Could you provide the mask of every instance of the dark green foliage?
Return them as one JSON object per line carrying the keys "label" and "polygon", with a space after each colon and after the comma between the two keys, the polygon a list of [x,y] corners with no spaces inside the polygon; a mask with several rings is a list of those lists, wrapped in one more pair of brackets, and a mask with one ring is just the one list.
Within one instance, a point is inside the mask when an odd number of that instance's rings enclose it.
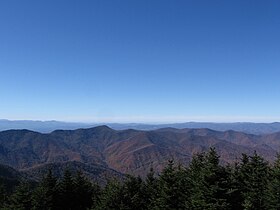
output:
{"label": "dark green foliage", "polygon": [[109,210],[113,209],[111,210],[117,209],[115,210],[121,209],[125,209],[123,202],[122,196],[123,194],[123,188],[121,183],[117,180],[111,180],[102,191],[100,199],[97,205],[93,207],[93,209],[100,210],[106,209]]}
{"label": "dark green foliage", "polygon": [[95,194],[99,193],[99,188],[95,186],[95,189],[93,186],[91,182],[83,176],[81,172],[77,172],[76,176],[73,176],[69,170],[66,170],[62,179],[59,183],[58,186],[58,202],[57,207],[58,205],[60,209],[67,210],[85,210],[90,208],[93,204],[94,200],[98,197],[93,195]]}
{"label": "dark green foliage", "polygon": [[99,185],[91,183],[82,173],[71,174],[70,171],[66,170],[63,177],[58,180],[54,177],[51,171],[46,174],[35,189],[31,189],[27,183],[22,182],[14,191],[11,195],[7,194],[2,185],[0,185],[0,210],[85,210],[89,209],[96,210],[143,210],[147,209],[152,210],[176,210],[184,209],[191,210],[280,210],[280,154],[272,167],[261,157],[255,153],[251,156],[243,155],[241,161],[233,165],[223,166],[219,164],[219,157],[214,149],[210,148],[209,152],[195,155],[187,168],[177,164],[171,160],[160,175],[155,175],[152,169],[148,175],[143,179],[139,177],[129,176],[124,180],[110,180],[102,189]]}
{"label": "dark green foliage", "polygon": [[60,209],[68,210],[73,209],[73,206],[76,206],[78,201],[75,200],[74,189],[74,181],[71,173],[69,170],[65,170],[64,173],[62,180],[59,182],[58,187],[58,194],[59,192],[58,198],[59,202],[58,205]]}
{"label": "dark green foliage", "polygon": [[267,187],[269,179],[269,167],[267,162],[261,157],[254,152],[254,155],[248,158],[248,157],[244,155],[239,170],[239,180],[240,185],[241,193],[243,200],[242,205],[244,209],[249,210],[262,210],[266,208],[264,196],[266,192]]}
{"label": "dark green foliage", "polygon": [[265,203],[267,207],[267,209],[276,210],[280,210],[280,154],[277,155],[277,159],[274,164],[274,165],[271,170],[270,178],[265,195]]}
{"label": "dark green foliage", "polygon": [[7,206],[6,204],[7,209],[16,210],[27,210],[31,209],[31,191],[30,186],[29,184],[25,182],[21,182],[16,188],[14,193],[11,196],[9,200]]}
{"label": "dark green foliage", "polygon": [[80,210],[85,210],[90,208],[97,203],[100,192],[100,187],[97,185],[93,185],[88,179],[83,176],[81,172],[77,172],[75,176],[72,175],[69,170],[66,170],[62,179],[59,182],[52,174],[53,171],[49,170],[48,174],[44,177],[38,186],[33,192],[32,201],[32,210],[58,210],[62,209]]}
{"label": "dark green foliage", "polygon": [[201,153],[194,156],[187,171],[187,178],[189,183],[190,189],[190,209],[205,209],[207,204],[206,201],[205,196],[205,192],[207,191],[204,178],[205,153]]}
{"label": "dark green foliage", "polygon": [[137,177],[129,176],[125,182],[124,181],[123,190],[123,203],[126,209],[137,209],[141,210],[142,209],[146,209],[146,204],[144,198],[144,191],[143,189],[144,185],[142,179],[139,177]]}
{"label": "dark green foliage", "polygon": [[84,210],[85,210],[92,207],[94,200],[96,203],[97,198],[96,194],[100,194],[100,188],[98,188],[98,186],[93,187],[92,183],[87,179],[85,178],[81,172],[77,172],[77,173],[73,180],[74,188],[73,194],[75,195],[74,201],[75,200],[76,201],[75,204],[75,209]]}
{"label": "dark green foliage", "polygon": [[3,207],[6,200],[7,194],[7,193],[3,184],[3,183],[0,182],[0,208],[2,205]]}
{"label": "dark green foliage", "polygon": [[188,206],[188,195],[189,197],[187,182],[185,173],[185,169],[181,166],[175,167],[173,161],[169,161],[168,165],[167,166],[163,171],[159,178],[159,183],[158,196],[156,204],[155,209],[164,209],[168,210],[168,209],[172,210],[179,209],[186,209]]}
{"label": "dark green foliage", "polygon": [[52,175],[52,171],[50,170],[49,170],[47,175],[43,178],[38,187],[34,190],[32,198],[32,209],[35,210],[51,210],[58,209],[57,206],[58,191],[57,188],[57,179]]}
{"label": "dark green foliage", "polygon": [[238,210],[243,209],[242,204],[243,200],[242,195],[241,196],[243,186],[239,181],[239,170],[238,163],[235,163],[232,167],[227,165],[226,170],[229,174],[228,180],[229,178],[229,184],[227,193],[228,197],[228,201],[230,202],[230,209],[234,210]]}
{"label": "dark green foliage", "polygon": [[151,209],[155,207],[156,206],[159,189],[159,182],[156,176],[155,175],[153,168],[151,168],[149,173],[148,173],[144,184],[143,193],[145,204],[145,206],[148,208],[146,209]]}
{"label": "dark green foliage", "polygon": [[229,178],[230,173],[226,168],[219,165],[219,157],[214,149],[210,147],[210,151],[206,154],[205,153],[197,154],[193,159],[187,171],[188,173],[187,178],[189,183],[190,191],[190,209],[230,209],[229,196],[229,187],[230,183]]}
{"label": "dark green foliage", "polygon": [[228,209],[229,207],[228,196],[227,197],[229,182],[229,174],[225,168],[219,165],[219,157],[216,152],[213,148],[210,148],[210,152],[206,155],[206,159],[204,169],[204,179],[206,186],[205,196],[207,205],[207,209]]}

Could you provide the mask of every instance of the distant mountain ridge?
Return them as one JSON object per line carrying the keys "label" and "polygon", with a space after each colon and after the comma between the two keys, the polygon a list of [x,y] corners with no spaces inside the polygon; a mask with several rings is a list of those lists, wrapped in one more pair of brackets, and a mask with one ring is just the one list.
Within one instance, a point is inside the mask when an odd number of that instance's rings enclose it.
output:
{"label": "distant mountain ridge", "polygon": [[53,121],[55,120],[49,121],[43,121],[23,120],[12,120],[0,119],[0,131],[15,129],[26,129],[30,130],[44,133],[48,133],[58,129],[63,129],[67,130],[71,129],[86,128],[93,127],[97,124],[77,123],[73,122],[69,122]]}
{"label": "distant mountain ridge", "polygon": [[0,119],[0,131],[8,130],[13,129],[26,129],[44,133],[49,133],[55,130],[59,129],[66,130],[70,130],[82,128],[89,128],[102,125],[104,124],[115,130],[135,129],[138,130],[154,130],[162,128],[170,127],[179,129],[188,128],[208,128],[213,130],[222,131],[233,130],[253,134],[267,134],[271,133],[280,132],[280,122],[268,123],[239,122],[231,123],[225,123],[203,122],[192,122],[180,123],[158,124],[130,123],[82,123],[74,122],[50,121],[43,121],[21,120],[13,120],[15,121]]}
{"label": "distant mountain ridge", "polygon": [[260,135],[248,134],[231,130],[225,131],[217,131],[209,129],[189,129],[163,128],[156,130],[147,131],[130,129],[124,130],[115,130],[107,126],[92,127],[94,128],[71,130],[57,130],[47,134],[26,130],[9,130],[0,132],[0,164],[5,164],[22,171],[27,171],[31,174],[35,174],[39,171],[45,170],[44,167],[50,164],[57,168],[60,164],[70,164],[76,168],[80,168],[90,173],[97,170],[99,174],[105,173],[114,174],[119,173],[121,174],[128,173],[136,175],[146,175],[152,166],[159,173],[169,160],[173,159],[184,164],[188,164],[193,154],[200,152],[206,151],[211,147],[215,147],[223,163],[232,163],[240,157],[242,153],[251,154],[255,151],[268,160],[273,162],[280,147],[280,132],[271,134]]}

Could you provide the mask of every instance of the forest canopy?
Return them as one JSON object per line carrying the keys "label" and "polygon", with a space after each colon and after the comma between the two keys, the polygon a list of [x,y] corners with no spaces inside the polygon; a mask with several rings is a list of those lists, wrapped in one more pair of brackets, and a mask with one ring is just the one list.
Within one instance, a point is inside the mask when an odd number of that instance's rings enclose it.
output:
{"label": "forest canopy", "polygon": [[25,181],[21,181],[11,193],[4,183],[0,183],[0,210],[6,210],[10,209],[23,210],[85,210],[89,209],[93,210],[114,209],[147,209],[157,210],[166,209],[214,210],[218,209],[241,210],[239,209],[251,210],[280,209],[280,155],[274,163],[270,164],[255,152],[252,156],[243,154],[239,162],[231,165],[221,165],[219,162],[219,156],[213,147],[207,152],[194,155],[190,164],[186,167],[171,160],[168,163],[160,175],[155,174],[153,170],[144,178],[129,175],[123,180],[119,180],[115,179],[109,180],[105,186],[101,186],[96,183],[91,183],[80,171],[73,174],[67,169],[61,179],[54,176],[51,170],[43,177],[41,181],[34,186]]}

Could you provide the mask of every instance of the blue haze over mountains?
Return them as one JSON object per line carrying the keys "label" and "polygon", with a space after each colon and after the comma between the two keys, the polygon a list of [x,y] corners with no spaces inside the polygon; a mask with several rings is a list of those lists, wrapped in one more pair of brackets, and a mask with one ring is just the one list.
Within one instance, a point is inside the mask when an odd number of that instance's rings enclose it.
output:
{"label": "blue haze over mountains", "polygon": [[153,124],[131,123],[85,123],[73,122],[51,121],[43,121],[21,120],[8,120],[2,119],[0,122],[0,131],[8,130],[13,129],[26,129],[44,133],[48,133],[60,129],[65,130],[69,130],[81,128],[89,128],[101,125],[106,125],[114,129],[119,130],[129,129],[146,130],[152,130],[169,127],[174,128],[180,129],[187,128],[206,128],[219,131],[224,131],[231,130],[243,132],[251,134],[267,134],[276,132],[280,132],[280,122],[266,123],[238,122],[232,123],[225,123],[203,122],[189,122],[181,123],[159,124]]}

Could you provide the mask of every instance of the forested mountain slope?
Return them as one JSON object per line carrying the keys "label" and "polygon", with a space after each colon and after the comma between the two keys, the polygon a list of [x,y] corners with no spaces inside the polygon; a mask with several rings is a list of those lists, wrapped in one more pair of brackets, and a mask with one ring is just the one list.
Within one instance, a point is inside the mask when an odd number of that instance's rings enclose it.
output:
{"label": "forested mountain slope", "polygon": [[137,175],[145,175],[152,166],[158,173],[165,166],[168,160],[173,159],[186,165],[188,164],[193,154],[207,150],[211,147],[215,147],[221,158],[221,163],[231,163],[240,158],[242,153],[251,154],[255,151],[266,159],[270,161],[274,160],[280,145],[280,133],[264,135],[256,135],[233,131],[232,130],[223,132],[206,129],[183,129],[165,128],[152,131],[133,130],[133,129],[117,131],[105,126],[93,127],[95,128],[71,130],[57,130],[48,134],[44,134],[27,130],[9,130],[0,132],[0,163],[8,165],[20,170],[25,170],[51,163],[59,163],[75,161],[82,164],[92,166],[98,166],[123,173],[129,173]]}

